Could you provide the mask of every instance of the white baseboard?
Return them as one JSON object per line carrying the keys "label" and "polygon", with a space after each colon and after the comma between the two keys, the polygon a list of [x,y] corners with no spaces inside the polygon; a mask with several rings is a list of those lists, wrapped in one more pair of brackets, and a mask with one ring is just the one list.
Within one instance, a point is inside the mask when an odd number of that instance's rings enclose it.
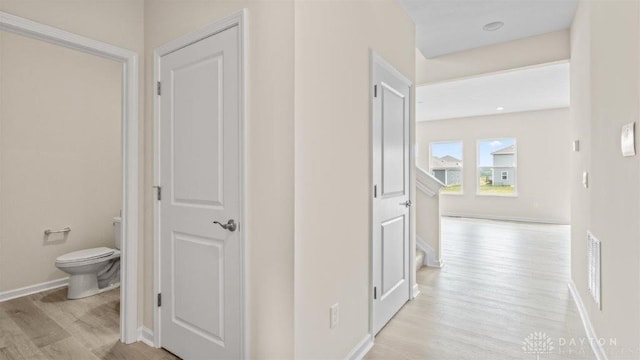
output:
{"label": "white baseboard", "polygon": [[440,268],[442,268],[444,265],[443,261],[439,259],[437,259],[433,257],[427,257],[425,265],[429,267]]}
{"label": "white baseboard", "polygon": [[418,284],[414,284],[412,294],[412,299],[415,299],[420,293],[419,285]]}
{"label": "white baseboard", "polygon": [[497,215],[475,214],[461,213],[442,213],[441,216],[446,217],[468,218],[504,221],[522,222],[533,223],[551,224],[560,225],[567,225],[569,224],[565,221],[554,219],[537,218],[523,217],[505,216]]}
{"label": "white baseboard", "polygon": [[58,288],[63,287],[68,285],[68,277],[50,281],[29,286],[17,289],[0,292],[0,302],[6,301],[17,298],[41,292],[51,290]]}
{"label": "white baseboard", "polygon": [[577,307],[588,339],[595,356],[597,360],[607,360],[606,354],[602,346],[599,341],[591,322],[588,314],[586,310],[585,306],[577,289],[574,282],[571,280],[568,284],[568,286],[574,301]]}
{"label": "white baseboard", "polygon": [[429,244],[420,237],[416,235],[416,246],[426,254],[423,261],[423,265],[430,267],[442,268],[443,264],[442,260],[437,257],[436,252]]}
{"label": "white baseboard", "polygon": [[140,341],[151,347],[155,348],[153,331],[143,326],[142,326],[138,328],[138,341]]}
{"label": "white baseboard", "polygon": [[368,333],[365,338],[360,341],[347,356],[344,360],[360,360],[364,358],[364,357],[369,351],[373,346],[373,337]]}

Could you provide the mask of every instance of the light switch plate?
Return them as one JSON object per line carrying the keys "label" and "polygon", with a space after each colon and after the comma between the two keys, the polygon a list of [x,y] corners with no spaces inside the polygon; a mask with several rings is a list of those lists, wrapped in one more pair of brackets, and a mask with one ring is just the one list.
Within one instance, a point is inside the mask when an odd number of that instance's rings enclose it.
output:
{"label": "light switch plate", "polygon": [[580,141],[578,140],[574,140],[572,144],[573,146],[573,151],[575,152],[579,152],[580,150]]}
{"label": "light switch plate", "polygon": [[338,324],[339,320],[339,305],[340,304],[336,303],[330,307],[330,328],[334,328]]}
{"label": "light switch plate", "polygon": [[586,172],[583,172],[582,181],[583,186],[586,188],[588,188],[588,172],[584,171]]}
{"label": "light switch plate", "polygon": [[621,136],[621,147],[622,155],[626,157],[635,155],[635,123],[633,122],[628,124],[627,124],[622,127]]}

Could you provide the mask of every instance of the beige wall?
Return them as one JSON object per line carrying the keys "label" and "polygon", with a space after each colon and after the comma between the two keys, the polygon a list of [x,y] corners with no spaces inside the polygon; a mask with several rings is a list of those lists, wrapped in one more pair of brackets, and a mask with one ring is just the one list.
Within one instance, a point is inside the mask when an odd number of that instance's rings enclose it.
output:
{"label": "beige wall", "polygon": [[[428,172],[429,146],[430,142],[463,140],[463,195],[443,194],[440,200],[440,207],[442,215],[448,215],[563,223],[568,224],[570,220],[569,173],[571,142],[569,127],[570,109],[547,110],[468,118],[418,122],[416,133],[416,140],[419,145],[418,166]],[[517,144],[517,197],[480,196],[476,195],[477,174],[476,162],[477,150],[477,139],[516,138]]]}
{"label": "beige wall", "polygon": [[[379,1],[297,1],[295,8],[295,296],[295,358],[343,359],[369,332],[369,296],[370,190],[370,107],[369,103],[370,83],[369,51],[374,50],[410,79],[414,79],[415,68],[414,41],[414,25],[397,0]],[[329,329],[329,307],[335,303],[340,305],[339,325]]]}
{"label": "beige wall", "polygon": [[[620,151],[620,131],[623,124],[633,121],[638,122],[640,91],[639,77],[640,51],[640,3],[633,1],[581,2],[572,29],[572,124],[573,136],[582,142],[581,152],[573,154],[571,179],[573,228],[572,233],[572,277],[584,302],[598,337],[617,339],[617,348],[605,347],[610,359],[636,358],[640,339],[640,207],[640,157],[622,157]],[[602,243],[601,275],[602,281],[602,310],[598,309],[588,295],[586,276],[586,230],[590,230]],[[583,189],[580,181],[583,170],[589,172],[590,187]]]}
{"label": "beige wall", "polygon": [[[101,246],[114,247],[112,218],[120,214],[122,193],[121,146],[121,64],[112,61],[9,33],[0,33],[0,40],[0,173],[0,291],[12,290],[69,276],[55,268],[55,257],[71,251]],[[67,226],[73,230],[66,237],[59,235],[43,236],[45,228],[59,229]]]}
{"label": "beige wall", "polygon": [[[183,0],[179,1],[145,1],[146,79],[153,79],[153,49],[190,32],[194,31],[243,8],[248,8],[247,128],[248,164],[248,226],[247,231],[248,299],[248,339],[250,356],[262,358],[291,358],[293,354],[293,77],[293,1],[213,1]],[[152,191],[152,93],[148,92],[146,97],[145,140],[145,208],[149,209],[145,215],[145,237],[144,241],[145,263],[144,325],[151,328],[153,324],[153,284]]]}
{"label": "beige wall", "polygon": [[416,50],[416,84],[420,85],[430,83],[466,77],[507,70],[568,59],[570,55],[569,50],[569,30],[564,30],[513,41],[451,54],[429,59],[425,59],[420,52]]}

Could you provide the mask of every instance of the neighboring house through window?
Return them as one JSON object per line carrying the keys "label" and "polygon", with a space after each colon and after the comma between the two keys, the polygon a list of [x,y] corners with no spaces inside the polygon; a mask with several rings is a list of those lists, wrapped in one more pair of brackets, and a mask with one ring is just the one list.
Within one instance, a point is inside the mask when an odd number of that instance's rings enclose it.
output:
{"label": "neighboring house through window", "polygon": [[517,157],[516,140],[512,138],[505,139],[485,140],[478,141],[478,194],[489,195],[516,195],[516,171]]}
{"label": "neighboring house through window", "polygon": [[441,191],[444,193],[462,193],[463,164],[462,159],[462,154],[463,146],[461,141],[454,142],[438,142],[430,144],[429,172],[446,186]]}

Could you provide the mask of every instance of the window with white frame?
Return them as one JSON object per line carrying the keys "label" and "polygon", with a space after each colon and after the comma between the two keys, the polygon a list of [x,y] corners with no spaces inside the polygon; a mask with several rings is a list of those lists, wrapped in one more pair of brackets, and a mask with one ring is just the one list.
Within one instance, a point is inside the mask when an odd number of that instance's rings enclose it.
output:
{"label": "window with white frame", "polygon": [[516,195],[517,161],[517,154],[516,139],[512,138],[482,140],[478,141],[477,152],[478,176],[477,193],[483,195]]}
{"label": "window with white frame", "polygon": [[430,144],[429,165],[429,172],[435,177],[442,182],[445,186],[440,192],[444,194],[462,194],[463,178],[463,143],[460,141],[453,141],[449,142],[434,142]]}

